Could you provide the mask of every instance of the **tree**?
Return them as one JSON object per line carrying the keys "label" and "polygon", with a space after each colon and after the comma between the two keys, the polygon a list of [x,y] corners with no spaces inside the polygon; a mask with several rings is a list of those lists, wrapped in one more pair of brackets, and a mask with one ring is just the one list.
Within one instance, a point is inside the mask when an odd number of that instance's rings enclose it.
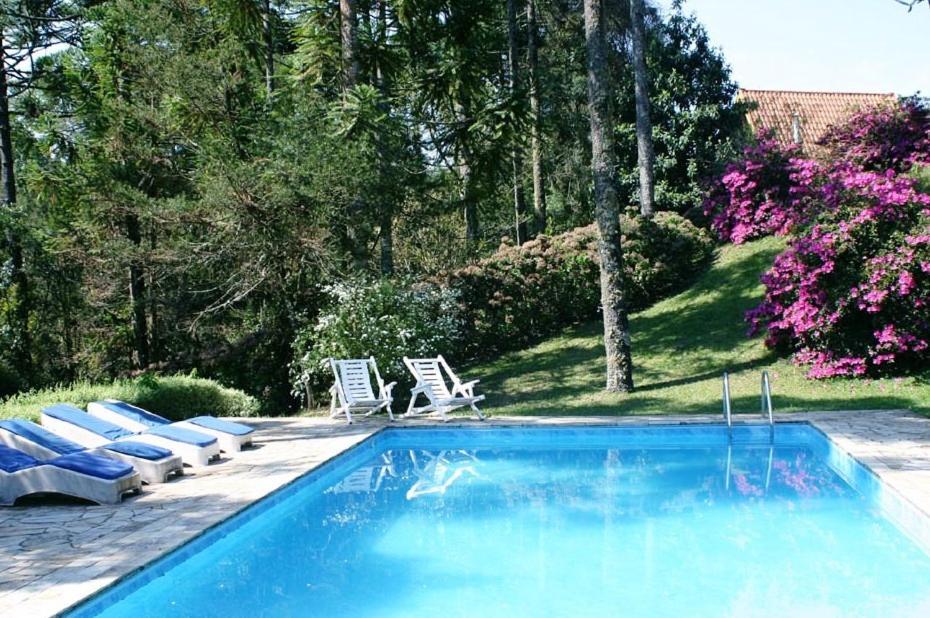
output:
{"label": "tree", "polygon": [[342,82],[344,93],[355,87],[357,83],[359,70],[357,36],[357,19],[355,5],[355,0],[339,0],[340,14],[340,39],[342,59]]}
{"label": "tree", "polygon": [[[380,95],[379,106],[385,117],[391,116],[391,111],[387,64],[388,24],[386,0],[377,0],[377,22],[375,42],[381,50],[375,62],[375,81]],[[394,274],[394,260],[393,221],[395,208],[391,200],[382,194],[379,211],[379,221],[380,267],[382,276],[390,276]],[[386,169],[390,150],[386,148],[384,136],[379,132],[376,137],[377,145],[379,178],[384,185],[388,175]]]}
{"label": "tree", "polygon": [[603,314],[604,336],[607,364],[607,391],[628,392],[633,390],[631,347],[623,279],[623,258],[619,220],[619,212],[614,172],[615,166],[611,111],[611,95],[605,39],[605,25],[601,0],[583,0],[587,62],[587,82],[591,143],[591,166],[594,178],[595,214],[599,232],[598,251],[600,262],[601,301]]}
{"label": "tree", "polygon": [[29,375],[32,369],[30,321],[31,307],[29,279],[26,268],[23,246],[17,229],[18,211],[15,153],[13,141],[13,123],[10,103],[13,97],[25,94],[33,88],[36,56],[55,46],[71,45],[76,42],[80,6],[67,0],[41,0],[37,2],[22,3],[5,0],[0,5],[0,208],[7,217],[4,234],[5,247],[9,255],[9,286],[7,290],[6,318],[14,334],[10,345],[12,358],[21,373]]}
{"label": "tree", "polygon": [[547,222],[546,201],[542,162],[541,125],[541,108],[537,40],[537,25],[535,0],[527,0],[527,69],[529,85],[530,120],[534,218],[535,233],[545,233]]}
{"label": "tree", "polygon": [[399,38],[411,59],[409,85],[416,94],[412,105],[434,161],[455,174],[458,193],[456,201],[463,215],[465,242],[472,252],[477,250],[481,236],[479,225],[479,202],[492,186],[496,188],[502,171],[500,161],[509,161],[510,135],[515,123],[506,98],[501,96],[507,86],[501,83],[500,51],[506,44],[505,34],[500,27],[506,17],[501,14],[502,6],[493,0],[399,0],[398,5],[400,31]]}
{"label": "tree", "polygon": [[648,77],[645,56],[645,31],[643,11],[643,0],[629,0],[630,8],[630,28],[632,36],[632,62],[634,73],[634,84],[636,107],[636,131],[638,150],[638,159],[640,194],[640,212],[645,217],[651,217],[654,212],[655,181],[654,176],[654,154],[648,85]]}
{"label": "tree", "polygon": [[[520,245],[527,239],[526,206],[523,185],[523,165],[522,138],[515,131],[512,137],[512,177],[515,220],[516,244]],[[516,0],[507,0],[506,4],[507,12],[507,29],[508,51],[507,58],[508,80],[510,95],[514,104],[518,103],[521,96],[518,63]]]}

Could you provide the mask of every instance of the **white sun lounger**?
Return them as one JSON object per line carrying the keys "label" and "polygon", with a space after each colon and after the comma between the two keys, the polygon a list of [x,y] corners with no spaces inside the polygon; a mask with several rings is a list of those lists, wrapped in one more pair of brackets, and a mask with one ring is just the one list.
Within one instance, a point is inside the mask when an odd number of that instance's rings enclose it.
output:
{"label": "white sun lounger", "polygon": [[11,505],[19,498],[27,495],[53,493],[85,499],[101,504],[115,504],[120,502],[125,493],[141,493],[141,480],[139,474],[129,465],[123,462],[103,457],[84,451],[62,456],[46,461],[40,461],[24,452],[0,444],[0,505]]}
{"label": "white sun lounger", "polygon": [[166,482],[169,476],[174,474],[183,475],[183,464],[180,456],[160,447],[129,440],[111,442],[93,450],[58,435],[46,428],[26,420],[13,419],[0,421],[0,443],[24,452],[40,461],[84,451],[122,461],[132,466],[139,472],[142,481],[149,484]]}
{"label": "white sun lounger", "polygon": [[[405,364],[416,379],[416,384],[411,390],[411,399],[405,417],[434,413],[439,415],[444,421],[448,420],[447,413],[460,407],[470,407],[479,420],[484,420],[484,416],[475,404],[486,399],[484,395],[474,396],[474,387],[480,380],[462,383],[442,356],[429,359],[417,359],[403,358]],[[426,405],[415,406],[421,395],[427,399]],[[444,371],[453,384],[450,390],[443,375]]]}
{"label": "white sun lounger", "polygon": [[180,455],[184,464],[196,467],[208,465],[211,460],[219,457],[220,449],[216,438],[197,432],[170,426],[157,427],[142,433],[135,433],[107,421],[88,414],[73,406],[65,404],[58,404],[42,409],[41,414],[41,422],[43,426],[60,435],[89,448],[96,448],[114,441],[130,440],[167,448],[176,454]]}
{"label": "white sun lounger", "polygon": [[89,414],[113,423],[133,432],[145,432],[158,427],[167,426],[180,427],[215,437],[219,444],[220,450],[228,453],[239,452],[243,447],[251,446],[254,429],[245,425],[228,421],[210,416],[200,416],[181,421],[175,422],[137,406],[113,399],[88,403],[87,410]]}
{"label": "white sun lounger", "polygon": [[[389,419],[394,420],[391,404],[393,403],[392,390],[396,382],[385,384],[378,370],[374,356],[367,359],[329,360],[335,379],[334,385],[330,388],[331,400],[331,418],[344,414],[349,423],[353,422],[352,413],[363,413],[368,416],[386,408]],[[371,381],[372,372],[379,387],[379,395],[375,397]]]}

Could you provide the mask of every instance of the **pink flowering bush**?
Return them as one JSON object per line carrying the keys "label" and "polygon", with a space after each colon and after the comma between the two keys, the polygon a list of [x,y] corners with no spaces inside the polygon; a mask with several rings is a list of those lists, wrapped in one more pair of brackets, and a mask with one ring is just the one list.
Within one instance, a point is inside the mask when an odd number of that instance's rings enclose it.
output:
{"label": "pink flowering bush", "polygon": [[767,291],[762,304],[746,313],[752,332],[766,329],[768,346],[795,352],[795,361],[810,365],[809,377],[857,376],[909,369],[927,363],[930,357],[930,195],[919,191],[913,180],[890,171],[884,173],[868,172],[851,165],[838,165],[818,180],[816,198],[808,196],[808,203],[820,202],[819,212],[800,231],[762,279]]}
{"label": "pink flowering bush", "polygon": [[784,235],[800,220],[804,218],[808,187],[816,177],[816,163],[798,158],[797,147],[780,145],[771,132],[764,131],[757,134],[756,143],[744,149],[742,158],[728,165],[723,175],[714,183],[704,205],[704,213],[711,218],[711,226],[721,240],[738,244],[771,234]]}
{"label": "pink flowering bush", "polygon": [[884,172],[890,169],[899,172],[908,171],[914,164],[930,162],[930,114],[916,99],[910,98],[896,105],[887,105],[861,111],[853,115],[848,122],[833,127],[819,140],[819,144],[827,149],[831,158],[837,161],[849,163],[868,171]]}

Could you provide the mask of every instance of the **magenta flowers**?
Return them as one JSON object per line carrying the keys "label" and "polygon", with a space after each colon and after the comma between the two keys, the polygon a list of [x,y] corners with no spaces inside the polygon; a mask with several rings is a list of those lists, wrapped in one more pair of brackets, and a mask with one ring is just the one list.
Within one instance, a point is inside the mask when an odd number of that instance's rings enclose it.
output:
{"label": "magenta flowers", "polygon": [[711,216],[711,226],[720,239],[738,244],[772,234],[785,235],[801,216],[803,209],[804,186],[812,180],[812,162],[796,159],[797,149],[780,145],[770,132],[760,132],[755,144],[746,148],[741,159],[728,165],[725,172],[715,184],[704,205],[705,216]]}
{"label": "magenta flowers", "polygon": [[827,173],[821,192],[835,202],[836,208],[825,208],[793,240],[762,279],[767,291],[761,304],[747,313],[751,333],[766,329],[768,346],[795,352],[795,361],[812,366],[808,376],[815,378],[874,373],[893,367],[903,368],[926,362],[930,328],[927,306],[930,300],[930,268],[925,268],[930,257],[930,196],[917,190],[909,178],[858,171],[845,166]]}
{"label": "magenta flowers", "polygon": [[819,163],[799,158],[765,135],[724,173],[705,205],[719,238],[737,243],[768,234],[792,235],[789,245],[762,277],[766,292],[762,302],[746,314],[751,334],[766,331],[766,345],[793,354],[796,362],[810,366],[809,377],[859,376],[898,372],[926,366],[930,360],[930,197],[908,173],[930,161],[930,122],[924,109],[913,100],[906,100],[898,107],[883,107],[856,113],[847,124],[832,129],[820,143],[832,153],[832,161]]}

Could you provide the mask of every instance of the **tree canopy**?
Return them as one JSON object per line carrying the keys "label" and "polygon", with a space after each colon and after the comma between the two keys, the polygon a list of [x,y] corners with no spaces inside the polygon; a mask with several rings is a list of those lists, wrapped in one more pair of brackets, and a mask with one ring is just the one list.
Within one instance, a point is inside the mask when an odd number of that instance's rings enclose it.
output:
{"label": "tree canopy", "polygon": [[[0,393],[80,378],[96,379],[157,371],[196,371],[246,389],[281,410],[294,405],[288,377],[296,334],[315,320],[327,298],[326,287],[349,277],[421,278],[467,265],[493,251],[503,239],[562,232],[594,221],[583,18],[580,0],[493,2],[489,0],[46,0],[42,2],[4,2],[0,138],[7,118],[9,188],[1,218],[6,240],[0,251]],[[643,46],[654,148],[656,209],[686,213],[700,205],[703,177],[718,166],[742,140],[742,115],[727,64],[698,21],[677,5],[664,13],[645,2]],[[638,212],[639,182],[630,6],[626,0],[605,1],[607,68],[612,83],[611,122],[619,209]],[[514,211],[517,190],[533,196],[533,210]]]}

